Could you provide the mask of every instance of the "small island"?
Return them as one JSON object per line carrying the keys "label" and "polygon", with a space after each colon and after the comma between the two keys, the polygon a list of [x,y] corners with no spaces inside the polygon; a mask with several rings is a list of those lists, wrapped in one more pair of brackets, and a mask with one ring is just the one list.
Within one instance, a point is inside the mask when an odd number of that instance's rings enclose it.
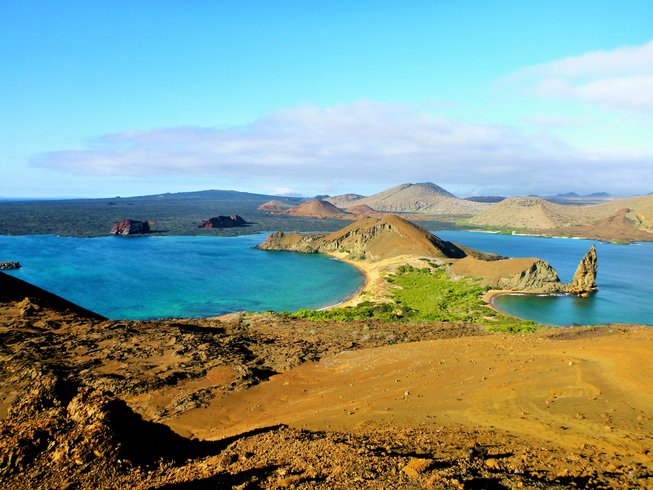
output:
{"label": "small island", "polygon": [[238,215],[224,216],[220,215],[220,216],[210,218],[202,222],[198,227],[199,228],[209,229],[220,228],[229,228],[246,226],[248,222]]}
{"label": "small island", "polygon": [[0,270],[15,270],[21,268],[21,266],[20,262],[14,261],[4,261],[0,262]]}
{"label": "small island", "polygon": [[131,235],[142,234],[146,234],[151,232],[150,223],[149,221],[140,221],[129,219],[124,219],[120,221],[115,223],[114,223],[110,233],[114,235],[122,236]]}

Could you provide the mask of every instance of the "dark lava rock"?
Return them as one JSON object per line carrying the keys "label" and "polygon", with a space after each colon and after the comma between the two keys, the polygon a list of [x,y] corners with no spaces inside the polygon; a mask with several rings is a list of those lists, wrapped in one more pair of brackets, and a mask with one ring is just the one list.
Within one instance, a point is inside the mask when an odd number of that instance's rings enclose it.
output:
{"label": "dark lava rock", "polygon": [[243,218],[237,215],[230,216],[221,216],[213,217],[207,220],[203,221],[199,228],[222,228],[237,227],[246,225],[247,223]]}
{"label": "dark lava rock", "polygon": [[112,228],[111,234],[123,236],[128,235],[141,234],[150,233],[150,226],[148,221],[143,222],[129,219],[125,219],[115,223]]}
{"label": "dark lava rock", "polygon": [[21,267],[21,265],[19,262],[9,261],[3,261],[5,262],[0,262],[0,270],[12,270],[17,269]]}

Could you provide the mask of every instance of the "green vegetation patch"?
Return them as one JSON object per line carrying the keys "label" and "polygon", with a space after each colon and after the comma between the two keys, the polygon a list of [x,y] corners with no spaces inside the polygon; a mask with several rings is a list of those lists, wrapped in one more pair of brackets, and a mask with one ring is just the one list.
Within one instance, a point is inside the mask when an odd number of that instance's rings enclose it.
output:
{"label": "green vegetation patch", "polygon": [[340,307],[327,310],[315,310],[303,309],[293,313],[283,313],[291,317],[318,320],[361,320],[371,318],[390,321],[413,321],[459,322],[481,324],[492,332],[531,332],[540,328],[535,322],[516,319],[491,309],[483,302],[482,295],[489,289],[470,279],[450,279],[442,268],[417,268],[402,265],[396,273],[386,279],[397,286],[389,303],[377,303],[366,301],[351,307]]}

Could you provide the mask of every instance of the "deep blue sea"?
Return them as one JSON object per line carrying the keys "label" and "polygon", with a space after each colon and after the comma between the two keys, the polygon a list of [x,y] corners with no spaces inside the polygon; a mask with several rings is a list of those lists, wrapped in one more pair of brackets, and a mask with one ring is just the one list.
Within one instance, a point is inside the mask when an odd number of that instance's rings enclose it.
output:
{"label": "deep blue sea", "polygon": [[633,323],[653,325],[653,242],[619,245],[587,240],[563,238],[548,238],[459,231],[434,231],[435,234],[446,240],[453,241],[479,250],[511,257],[536,257],[546,260],[557,269],[561,280],[567,282],[571,280],[578,264],[593,243],[597,246],[598,268],[597,283],[600,290],[588,298],[580,298],[573,296],[550,296],[506,295],[495,298],[495,306],[509,314],[546,324],[557,325],[621,323]]}
{"label": "deep blue sea", "polygon": [[355,292],[364,281],[359,271],[348,264],[320,255],[260,251],[252,248],[266,238],[264,234],[237,237],[122,237],[76,238],[51,236],[0,236],[0,260],[20,261],[23,267],[11,274],[61,296],[81,306],[113,319],[150,319],[172,317],[208,317],[236,311],[292,311],[302,308],[318,308],[334,304]]}

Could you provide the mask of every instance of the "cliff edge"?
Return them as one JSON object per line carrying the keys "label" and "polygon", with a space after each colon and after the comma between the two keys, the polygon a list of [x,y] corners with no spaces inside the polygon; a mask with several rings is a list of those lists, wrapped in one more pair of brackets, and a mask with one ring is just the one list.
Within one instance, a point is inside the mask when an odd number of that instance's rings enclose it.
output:
{"label": "cliff edge", "polygon": [[484,260],[469,256],[452,264],[450,270],[454,275],[478,278],[485,284],[494,289],[509,291],[546,294],[567,293],[585,297],[590,293],[599,290],[596,284],[597,266],[597,254],[594,244],[582,259],[570,283],[561,283],[556,270],[546,261],[535,258],[516,258],[497,260]]}

